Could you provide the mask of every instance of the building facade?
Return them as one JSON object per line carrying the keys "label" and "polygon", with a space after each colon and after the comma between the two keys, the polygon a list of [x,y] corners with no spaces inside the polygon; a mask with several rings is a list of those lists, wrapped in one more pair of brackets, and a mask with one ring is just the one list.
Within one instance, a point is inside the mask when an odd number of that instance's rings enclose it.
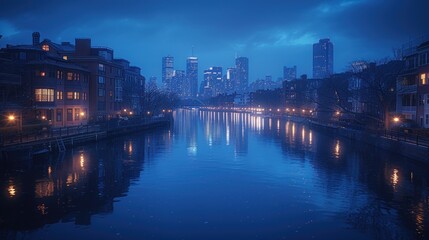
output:
{"label": "building facade", "polygon": [[90,120],[97,121],[106,120],[118,116],[121,112],[123,108],[123,95],[124,73],[124,69],[121,65],[114,61],[114,53],[112,49],[105,47],[91,47],[91,39],[75,39],[75,51],[68,59],[72,62],[84,67],[90,71],[90,92],[89,96],[90,104]]}
{"label": "building facade", "polygon": [[21,77],[21,88],[23,96],[19,101],[21,111],[17,120],[20,126],[20,130],[28,130],[29,126],[33,126],[42,125],[54,127],[65,127],[86,124],[88,120],[89,110],[89,78],[90,74],[88,70],[80,66],[69,62],[56,52],[49,40],[39,42],[40,34],[35,33],[33,36],[33,45],[28,45],[8,46],[1,50],[2,57],[10,60],[13,65],[17,67],[15,74]]}
{"label": "building facade", "polygon": [[416,122],[421,128],[429,128],[429,40],[421,44],[406,56],[404,57],[405,65],[404,70],[397,79],[397,93],[396,110],[402,117]]}

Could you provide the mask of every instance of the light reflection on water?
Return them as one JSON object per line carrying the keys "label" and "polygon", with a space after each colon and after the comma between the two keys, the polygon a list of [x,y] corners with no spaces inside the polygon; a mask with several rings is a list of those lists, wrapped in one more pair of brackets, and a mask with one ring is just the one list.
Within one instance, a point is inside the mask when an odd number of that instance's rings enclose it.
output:
{"label": "light reflection on water", "polygon": [[328,239],[339,238],[362,239],[410,239],[427,237],[426,229],[429,197],[428,190],[428,168],[368,146],[338,138],[296,122],[242,113],[181,110],[174,113],[174,124],[172,128],[118,138],[74,149],[65,155],[35,160],[30,164],[20,161],[8,162],[0,169],[3,194],[0,199],[0,239],[12,239],[77,239],[257,239]]}

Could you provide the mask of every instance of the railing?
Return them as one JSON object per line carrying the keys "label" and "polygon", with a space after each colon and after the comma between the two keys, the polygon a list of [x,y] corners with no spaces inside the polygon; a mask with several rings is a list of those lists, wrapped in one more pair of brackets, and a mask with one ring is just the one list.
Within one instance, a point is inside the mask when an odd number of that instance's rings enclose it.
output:
{"label": "railing", "polygon": [[326,121],[320,122],[315,119],[311,119],[309,122],[317,125],[332,128],[342,128],[344,129],[360,131],[397,141],[405,142],[416,145],[420,146],[429,147],[429,131],[420,130],[416,129],[410,129],[388,130],[378,130],[383,128],[380,125],[378,129],[371,129],[364,126],[348,123],[336,121]]}
{"label": "railing", "polygon": [[406,130],[399,131],[389,130],[385,130],[383,134],[384,136],[385,137],[394,140],[406,142],[420,146],[422,146],[429,147],[429,135],[421,133],[416,133],[411,130],[404,129]]}
{"label": "railing", "polygon": [[160,121],[167,120],[166,118],[156,118],[149,118],[151,119],[143,118],[131,118],[126,120],[124,119],[113,119],[108,121],[85,125],[75,126],[70,127],[54,128],[50,129],[40,130],[36,132],[13,132],[5,133],[0,136],[0,147],[3,146],[5,147],[11,145],[30,142],[59,137],[65,137],[86,134],[100,132],[112,132],[124,128],[129,127],[140,126]]}
{"label": "railing", "polygon": [[1,136],[1,143],[0,141],[1,146],[5,146],[42,140],[57,137],[63,137],[76,135],[94,132],[102,131],[100,124],[93,124],[91,125],[85,125],[69,127],[55,128],[29,132],[12,132],[6,133]]}

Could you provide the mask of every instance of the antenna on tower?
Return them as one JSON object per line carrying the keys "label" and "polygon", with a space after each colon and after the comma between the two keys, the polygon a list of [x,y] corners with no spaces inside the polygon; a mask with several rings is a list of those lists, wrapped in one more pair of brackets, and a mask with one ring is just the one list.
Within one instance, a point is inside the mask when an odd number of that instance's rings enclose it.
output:
{"label": "antenna on tower", "polygon": [[192,45],[192,56],[194,56],[194,45]]}

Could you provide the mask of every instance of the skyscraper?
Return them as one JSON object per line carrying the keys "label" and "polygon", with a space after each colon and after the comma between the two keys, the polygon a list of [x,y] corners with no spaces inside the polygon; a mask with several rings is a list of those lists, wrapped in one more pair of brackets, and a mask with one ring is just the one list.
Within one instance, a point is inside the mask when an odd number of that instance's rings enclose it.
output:
{"label": "skyscraper", "polygon": [[226,72],[226,74],[224,84],[225,92],[229,94],[233,93],[235,89],[236,73],[236,68],[228,68]]}
{"label": "skyscraper", "polygon": [[188,83],[187,83],[186,79],[186,75],[184,70],[175,70],[174,73],[171,84],[172,88],[171,91],[175,93],[180,97],[182,98],[186,97],[186,90],[189,89]]}
{"label": "skyscraper", "polygon": [[216,96],[219,94],[223,93],[224,89],[223,83],[222,72],[222,67],[210,67],[210,68],[204,71],[204,80],[202,84],[205,84],[201,87],[202,91],[201,94],[205,97],[211,97]]}
{"label": "skyscraper", "polygon": [[244,57],[238,57],[240,58],[236,58],[236,89],[237,93],[243,93],[247,91],[248,90],[249,62],[248,58]]}
{"label": "skyscraper", "polygon": [[188,57],[187,60],[187,66],[186,70],[187,80],[189,84],[189,88],[187,91],[187,95],[190,97],[195,97],[197,96],[198,88],[198,58],[196,57]]}
{"label": "skyscraper", "polygon": [[162,80],[163,88],[167,91],[171,91],[171,79],[173,78],[174,72],[174,57],[168,56],[162,58]]}
{"label": "skyscraper", "polygon": [[286,66],[284,66],[283,69],[283,80],[286,81],[290,81],[296,79],[296,76],[297,70],[296,66],[290,67],[290,68]]}
{"label": "skyscraper", "polygon": [[318,79],[320,79],[328,77],[333,74],[333,45],[331,41],[330,43],[330,39],[322,39],[317,43],[313,44],[313,78]]}

